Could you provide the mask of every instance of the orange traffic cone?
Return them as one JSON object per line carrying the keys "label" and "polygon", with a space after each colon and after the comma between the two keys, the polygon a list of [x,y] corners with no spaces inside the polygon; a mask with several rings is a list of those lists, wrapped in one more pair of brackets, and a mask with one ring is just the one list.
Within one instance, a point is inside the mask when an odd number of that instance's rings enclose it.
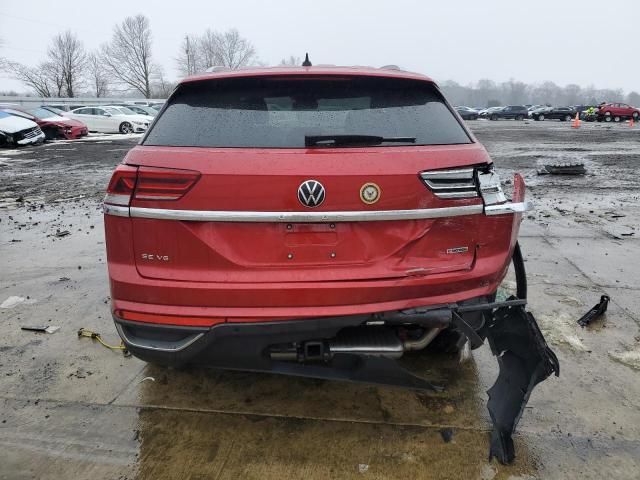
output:
{"label": "orange traffic cone", "polygon": [[572,128],[579,128],[580,126],[579,112],[577,112],[575,118],[572,123]]}
{"label": "orange traffic cone", "polygon": [[629,125],[631,129],[632,128],[634,127],[634,119],[635,118],[631,117]]}

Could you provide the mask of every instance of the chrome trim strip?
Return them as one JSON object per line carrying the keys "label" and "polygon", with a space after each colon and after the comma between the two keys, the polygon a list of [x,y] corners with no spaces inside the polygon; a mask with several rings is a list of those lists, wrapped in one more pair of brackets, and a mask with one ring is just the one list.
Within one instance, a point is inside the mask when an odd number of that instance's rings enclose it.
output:
{"label": "chrome trim strip", "polygon": [[303,223],[344,222],[383,221],[429,219],[479,214],[483,213],[483,206],[481,204],[453,207],[425,209],[399,210],[367,211],[300,212],[271,212],[249,211],[205,211],[160,209],[133,207],[129,208],[131,217],[154,219],[205,222],[228,222]]}
{"label": "chrome trim strip", "polygon": [[201,338],[204,334],[203,332],[195,334],[184,343],[179,344],[175,346],[165,347],[158,346],[147,344],[136,343],[127,337],[121,325],[116,322],[115,324],[118,334],[125,343],[131,346],[148,350],[164,352],[178,352],[185,349]]}
{"label": "chrome trim strip", "polygon": [[105,214],[123,217],[146,218],[150,219],[207,222],[287,223],[285,222],[302,223],[347,222],[410,220],[440,218],[479,214],[483,213],[488,216],[517,213],[521,213],[534,209],[531,201],[516,203],[508,203],[487,206],[475,205],[428,209],[369,211],[319,212],[269,212],[247,211],[205,211],[183,210],[156,209],[137,207],[128,207],[103,204],[103,210]]}
{"label": "chrome trim strip", "polygon": [[103,210],[104,214],[123,217],[129,217],[130,215],[128,206],[119,206],[107,204],[103,204]]}
{"label": "chrome trim strip", "polygon": [[508,202],[503,204],[497,205],[493,205],[485,206],[485,215],[489,216],[506,214],[521,213],[533,209],[533,203],[529,201],[514,203]]}

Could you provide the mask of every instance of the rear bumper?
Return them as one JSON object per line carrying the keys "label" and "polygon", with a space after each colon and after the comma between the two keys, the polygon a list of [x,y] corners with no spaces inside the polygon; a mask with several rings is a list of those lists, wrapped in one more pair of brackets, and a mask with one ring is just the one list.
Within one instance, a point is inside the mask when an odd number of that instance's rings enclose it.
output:
{"label": "rear bumper", "polygon": [[[231,369],[271,371],[274,362],[267,352],[271,346],[292,343],[300,344],[307,341],[325,341],[335,337],[344,328],[363,326],[370,322],[383,323],[388,326],[409,322],[428,328],[445,329],[451,322],[451,308],[460,307],[473,308],[477,305],[485,304],[493,297],[478,297],[455,305],[428,307],[411,311],[389,311],[367,314],[321,317],[262,322],[222,322],[209,327],[201,327],[155,324],[125,320],[113,314],[117,331],[128,350],[142,360],[169,366],[178,366],[190,363]],[[481,325],[481,311],[474,311],[461,314],[466,316],[470,325]]]}

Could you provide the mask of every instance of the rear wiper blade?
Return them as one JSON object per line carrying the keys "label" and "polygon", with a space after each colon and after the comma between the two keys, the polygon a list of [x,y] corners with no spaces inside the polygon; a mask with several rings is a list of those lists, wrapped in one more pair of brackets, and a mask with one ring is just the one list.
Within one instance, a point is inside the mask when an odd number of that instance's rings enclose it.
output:
{"label": "rear wiper blade", "polygon": [[307,135],[305,138],[305,147],[319,146],[328,147],[351,146],[363,146],[378,145],[384,143],[415,143],[416,137],[386,137],[371,135],[319,135],[315,136]]}

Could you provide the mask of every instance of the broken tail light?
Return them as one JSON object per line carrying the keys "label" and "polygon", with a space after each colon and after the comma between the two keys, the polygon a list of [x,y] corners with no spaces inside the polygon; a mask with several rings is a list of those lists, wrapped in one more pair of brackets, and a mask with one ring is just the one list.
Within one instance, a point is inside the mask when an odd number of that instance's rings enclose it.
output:
{"label": "broken tail light", "polygon": [[178,200],[190,190],[200,178],[200,173],[195,171],[147,167],[140,167],[138,170],[138,176],[135,188],[134,198],[137,200]]}
{"label": "broken tail light", "polygon": [[482,170],[477,170],[477,177],[480,194],[485,205],[491,205],[500,204],[506,202],[506,197],[501,187],[500,179],[498,175],[495,171],[493,165],[490,166]]}
{"label": "broken tail light", "polygon": [[437,197],[445,199],[457,199],[481,197],[485,205],[491,205],[503,203],[507,200],[501,188],[499,176],[494,170],[493,164],[487,166],[477,167],[468,167],[453,169],[425,171],[420,173],[420,177],[425,184]]}

